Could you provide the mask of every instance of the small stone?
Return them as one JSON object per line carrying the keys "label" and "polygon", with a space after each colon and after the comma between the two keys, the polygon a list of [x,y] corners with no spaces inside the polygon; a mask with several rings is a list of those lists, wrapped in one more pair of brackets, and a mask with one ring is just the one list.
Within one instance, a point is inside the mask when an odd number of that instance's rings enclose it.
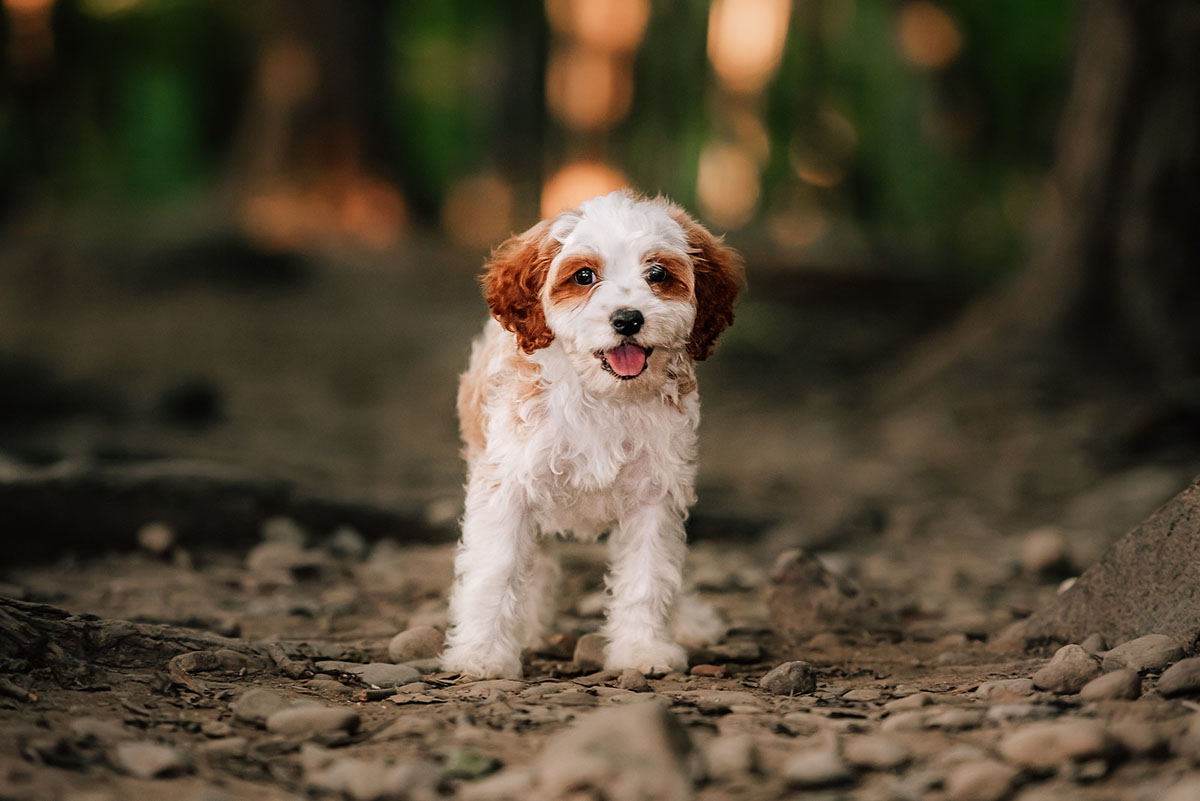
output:
{"label": "small stone", "polygon": [[306,533],[293,519],[283,516],[268,518],[262,525],[260,534],[263,541],[290,545],[300,550],[304,547],[307,537]]}
{"label": "small stone", "polygon": [[157,743],[141,742],[124,742],[115,746],[111,754],[113,765],[126,774],[143,779],[171,776],[186,772],[190,767],[190,763],[185,753],[173,747]]}
{"label": "small stone", "polygon": [[688,674],[695,676],[714,678],[723,678],[725,675],[724,667],[717,665],[703,664],[693,666],[690,670]]}
{"label": "small stone", "polygon": [[858,689],[850,690],[842,694],[841,698],[846,701],[857,702],[871,702],[880,700],[884,694],[879,688],[860,688]]}
{"label": "small stone", "polygon": [[704,750],[706,764],[708,773],[711,778],[722,779],[740,778],[759,770],[759,756],[757,747],[752,736],[745,734],[728,734],[716,737],[707,744]]}
{"label": "small stone", "polygon": [[557,659],[572,659],[577,643],[577,637],[569,633],[555,633],[548,638],[544,648],[539,652],[545,655]]}
{"label": "small stone", "polygon": [[1078,692],[1086,683],[1100,674],[1101,670],[1095,659],[1078,645],[1070,644],[1060,648],[1047,665],[1034,674],[1032,682],[1035,687],[1058,694],[1073,694]]}
{"label": "small stone", "polygon": [[1141,678],[1137,672],[1129,669],[1120,669],[1103,675],[1092,680],[1080,690],[1080,698],[1087,700],[1113,700],[1118,699],[1133,700],[1139,697],[1141,693]]}
{"label": "small stone", "polygon": [[777,695],[783,695],[790,696],[807,694],[813,692],[816,686],[816,679],[812,664],[802,661],[792,661],[780,664],[761,678],[759,682],[760,688]]}
{"label": "small stone", "polygon": [[1103,665],[1105,672],[1126,668],[1142,673],[1159,670],[1183,657],[1183,650],[1173,638],[1160,634],[1149,634],[1126,642],[1112,649],[1104,656]]}
{"label": "small stone", "polygon": [[834,750],[815,749],[792,756],[783,766],[783,776],[789,786],[805,788],[827,787],[844,783],[853,778],[853,771]]}
{"label": "small stone", "polygon": [[247,751],[249,742],[247,738],[239,736],[229,736],[207,741],[199,746],[199,750],[202,754],[211,759],[219,759],[244,755]]}
{"label": "small stone", "polygon": [[974,692],[975,696],[992,703],[1008,701],[1032,695],[1034,691],[1033,680],[1026,678],[1015,678],[1017,679],[993,680],[983,682]]}
{"label": "small stone", "polygon": [[922,710],[908,710],[892,714],[882,722],[880,729],[884,732],[910,732],[928,728],[928,721],[930,713]]}
{"label": "small stone", "polygon": [[455,788],[455,797],[460,801],[513,801],[532,797],[531,789],[534,779],[532,771],[526,766],[505,769],[492,775]]}
{"label": "small stone", "polygon": [[453,747],[447,752],[443,772],[444,776],[450,779],[459,778],[471,780],[496,772],[502,767],[502,762],[497,758],[484,754],[476,749],[466,746],[461,745]]}
{"label": "small stone", "polygon": [[855,767],[877,770],[889,770],[897,768],[909,762],[912,757],[911,751],[897,738],[885,735],[863,735],[848,738],[843,745],[843,756],[847,763]]}
{"label": "small stone", "polygon": [[334,556],[344,559],[355,561],[361,561],[365,559],[369,550],[367,543],[361,533],[351,526],[340,526],[335,530],[328,543],[328,549]]}
{"label": "small stone", "polygon": [[899,712],[917,709],[927,706],[934,703],[934,698],[930,694],[923,692],[917,692],[886,702],[883,707],[890,712]]}
{"label": "small stone", "polygon": [[1163,756],[1167,748],[1169,738],[1160,727],[1152,723],[1141,721],[1125,719],[1118,725],[1112,727],[1110,732],[1124,750],[1131,755],[1138,756]]}
{"label": "small stone", "polygon": [[232,727],[228,722],[220,720],[211,720],[201,723],[200,730],[206,737],[213,738],[222,738],[229,737],[233,731]]}
{"label": "small stone", "polygon": [[936,728],[948,731],[960,731],[978,728],[983,722],[985,715],[985,710],[977,708],[952,708],[927,714],[926,725],[931,728]]}
{"label": "small stone", "polygon": [[357,676],[364,683],[375,687],[386,688],[396,687],[421,680],[421,674],[415,669],[406,665],[383,663],[370,663],[363,665],[356,665],[346,671]]}
{"label": "small stone", "polygon": [[136,536],[138,545],[152,555],[160,557],[166,555],[175,544],[175,533],[171,527],[161,522],[152,522],[144,525],[139,529]]}
{"label": "small stone", "polygon": [[71,721],[70,730],[73,736],[79,740],[88,741],[103,744],[109,744],[132,738],[132,733],[124,726],[116,721],[90,717],[82,717]]}
{"label": "small stone", "polygon": [[1107,642],[1102,634],[1094,632],[1083,639],[1080,645],[1086,652],[1094,656],[1099,656],[1108,650]]}
{"label": "small stone", "polygon": [[1023,571],[1030,576],[1058,576],[1070,571],[1070,561],[1068,557],[1066,538],[1061,530],[1055,527],[1043,527],[1030,532],[1023,538],[1020,547],[1020,563]]}
{"label": "small stone", "polygon": [[429,626],[420,626],[400,632],[393,637],[388,646],[388,657],[395,663],[405,663],[417,660],[431,659],[440,655],[444,645],[444,634],[436,628]]}
{"label": "small stone", "polygon": [[945,786],[946,797],[951,801],[1000,801],[1009,795],[1019,772],[1016,768],[991,760],[984,760],[964,763],[952,768],[946,779]]}
{"label": "small stone", "polygon": [[358,713],[351,709],[343,708],[333,708],[311,705],[290,707],[274,713],[266,720],[266,727],[269,731],[280,734],[307,736],[329,731],[341,731],[354,732],[361,722]]}
{"label": "small stone", "polygon": [[260,726],[265,725],[267,719],[273,714],[290,706],[290,702],[278,694],[264,688],[252,688],[241,695],[233,705],[233,716],[238,720]]}
{"label": "small stone", "polygon": [[598,633],[588,633],[579,638],[574,651],[573,660],[580,670],[587,672],[597,671],[603,668],[605,660],[606,639]]}
{"label": "small stone", "polygon": [[1115,749],[1115,742],[1101,725],[1091,720],[1076,719],[1060,722],[1033,723],[1010,734],[1000,740],[998,748],[1002,756],[1012,763],[1037,770],[1047,770],[1063,763],[1110,757]]}
{"label": "small stone", "polygon": [[648,692],[651,688],[646,678],[640,671],[633,669],[625,669],[621,673],[617,680],[616,685],[618,688],[628,690],[635,692]]}
{"label": "small stone", "polygon": [[1043,704],[1023,703],[1015,704],[1001,704],[993,706],[987,710],[986,720],[1002,723],[1019,723],[1028,721],[1047,720],[1058,716],[1059,710],[1052,706]]}
{"label": "small stone", "polygon": [[747,692],[731,690],[694,690],[680,693],[680,699],[692,702],[704,711],[719,711],[728,710],[735,706],[752,707],[757,711],[762,711],[762,704],[756,696]]}
{"label": "small stone", "polygon": [[682,799],[691,797],[694,782],[702,775],[701,761],[684,726],[659,701],[614,706],[582,716],[567,730],[553,735],[534,763],[533,769],[540,786],[539,797],[564,798],[570,792],[593,788],[603,791],[605,797],[615,799]]}
{"label": "small stone", "polygon": [[1056,595],[1061,595],[1065,593],[1073,587],[1074,587],[1078,580],[1078,576],[1072,576],[1062,580],[1056,589]]}
{"label": "small stone", "polygon": [[1200,693],[1200,657],[1195,657],[1180,660],[1166,670],[1157,681],[1156,688],[1161,695],[1166,698]]}

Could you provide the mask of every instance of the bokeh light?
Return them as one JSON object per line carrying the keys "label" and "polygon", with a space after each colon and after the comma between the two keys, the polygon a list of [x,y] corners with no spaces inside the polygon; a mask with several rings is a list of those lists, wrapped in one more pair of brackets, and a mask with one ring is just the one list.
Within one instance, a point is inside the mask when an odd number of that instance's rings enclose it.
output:
{"label": "bokeh light", "polygon": [[754,213],[761,189],[758,165],[752,154],[745,147],[731,143],[710,143],[701,151],[698,167],[696,192],[704,215],[715,223],[726,228],[736,228],[746,223]]}
{"label": "bokeh light", "polygon": [[551,112],[571,128],[587,130],[609,127],[628,115],[633,93],[633,78],[632,67],[626,60],[601,51],[578,46],[569,46],[558,50],[552,55],[547,67],[546,90],[547,104]]}
{"label": "bokeh light", "polygon": [[940,69],[949,64],[959,53],[963,45],[963,36],[957,24],[945,9],[927,0],[916,0],[906,3],[900,10],[897,25],[898,44],[902,57],[911,64],[926,69]]}
{"label": "bokeh light", "polygon": [[512,186],[497,173],[489,171],[463,178],[452,185],[443,204],[441,217],[443,229],[455,241],[471,248],[485,248],[500,241],[512,231],[514,219],[514,195]]}
{"label": "bokeh light", "polygon": [[729,91],[743,93],[755,93],[760,91],[779,66],[787,33],[791,7],[790,0],[715,0],[710,8],[707,45],[709,57],[720,80]]}
{"label": "bokeh light", "polygon": [[541,210],[542,217],[549,217],[561,211],[573,208],[583,201],[630,185],[628,178],[619,170],[602,162],[590,161],[582,161],[568,164],[560,169],[546,181],[542,191]]}

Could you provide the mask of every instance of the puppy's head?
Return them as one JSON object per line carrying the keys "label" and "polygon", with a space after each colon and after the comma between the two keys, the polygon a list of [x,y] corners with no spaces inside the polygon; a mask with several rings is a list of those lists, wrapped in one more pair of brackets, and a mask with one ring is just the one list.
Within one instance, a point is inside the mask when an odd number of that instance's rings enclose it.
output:
{"label": "puppy's head", "polygon": [[541,222],[497,248],[486,268],[483,290],[493,314],[528,354],[557,341],[576,371],[592,391],[605,394],[658,388],[668,376],[668,365],[677,358],[706,359],[720,334],[733,320],[733,305],[743,272],[739,256],[678,207],[662,199],[643,199],[623,191],[588,200],[577,208]]}

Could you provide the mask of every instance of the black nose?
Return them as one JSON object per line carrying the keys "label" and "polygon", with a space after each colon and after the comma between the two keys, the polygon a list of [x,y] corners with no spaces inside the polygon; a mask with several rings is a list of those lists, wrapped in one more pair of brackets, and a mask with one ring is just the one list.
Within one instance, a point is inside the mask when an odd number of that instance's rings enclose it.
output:
{"label": "black nose", "polygon": [[622,335],[632,335],[637,333],[643,325],[644,321],[643,315],[640,311],[633,309],[621,309],[614,312],[610,317],[610,322],[615,331]]}

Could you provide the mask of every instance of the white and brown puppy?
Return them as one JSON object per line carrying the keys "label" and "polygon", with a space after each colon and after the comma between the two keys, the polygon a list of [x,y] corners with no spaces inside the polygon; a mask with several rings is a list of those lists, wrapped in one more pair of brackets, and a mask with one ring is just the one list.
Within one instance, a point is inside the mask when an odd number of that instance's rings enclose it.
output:
{"label": "white and brown puppy", "polygon": [[542,554],[541,538],[561,533],[588,540],[610,531],[606,667],[615,668],[685,667],[686,655],[670,634],[671,616],[682,579],[685,516],[693,501],[699,403],[693,362],[708,358],[720,333],[731,323],[742,270],[739,257],[676,205],[621,191],[589,200],[508,240],[492,255],[482,282],[493,317],[473,346],[469,367],[461,380],[457,404],[469,471],[462,537],[456,556],[444,668],[480,677],[519,677],[522,647],[536,642],[548,623],[554,600],[547,598],[556,570]]}

